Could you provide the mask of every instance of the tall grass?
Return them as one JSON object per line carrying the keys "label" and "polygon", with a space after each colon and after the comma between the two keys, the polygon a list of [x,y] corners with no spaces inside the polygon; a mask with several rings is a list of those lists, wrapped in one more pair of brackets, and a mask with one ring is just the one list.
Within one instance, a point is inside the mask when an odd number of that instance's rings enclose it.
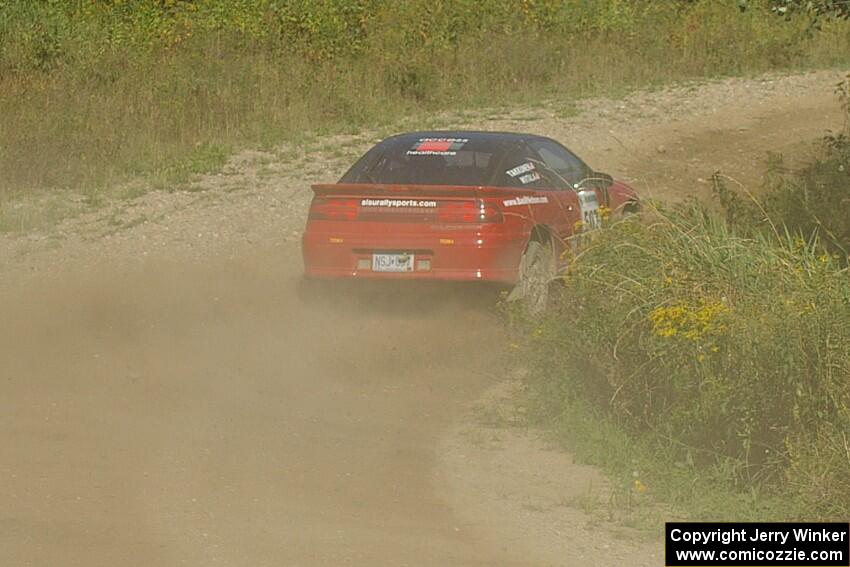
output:
{"label": "tall grass", "polygon": [[250,0],[39,2],[0,0],[0,198],[48,187],[93,191],[129,176],[154,174],[168,183],[170,173],[217,163],[209,158],[244,146],[269,145],[313,133],[391,123],[399,118],[439,109],[531,100],[542,96],[568,98],[687,78],[843,63],[850,52],[849,23],[828,22],[822,31],[813,33],[804,19],[780,20],[760,5],[741,15],[732,2],[664,0],[644,3],[620,0],[460,1],[455,2],[367,0]]}
{"label": "tall grass", "polygon": [[[745,225],[739,215],[732,228],[722,217],[694,203],[674,211],[652,210],[641,220],[622,221],[600,232],[572,263],[556,306],[528,335],[539,414],[574,427],[576,413],[590,412],[592,422],[615,434],[600,441],[597,452],[615,451],[608,464],[620,469],[642,468],[652,471],[644,480],[665,498],[677,501],[698,518],[846,518],[850,511],[850,285],[846,255],[832,252],[815,230],[801,232],[796,207],[789,218],[759,216],[755,224]],[[846,188],[846,174],[841,183],[823,188],[820,210],[847,206],[838,202]],[[797,173],[799,184],[811,183],[812,167]]]}

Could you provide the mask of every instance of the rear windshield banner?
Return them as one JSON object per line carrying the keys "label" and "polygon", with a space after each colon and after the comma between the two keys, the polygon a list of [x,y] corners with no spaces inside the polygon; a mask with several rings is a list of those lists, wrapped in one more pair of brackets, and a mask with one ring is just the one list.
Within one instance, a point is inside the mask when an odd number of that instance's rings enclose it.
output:
{"label": "rear windshield banner", "polygon": [[465,138],[420,138],[411,149],[407,151],[407,155],[416,156],[425,156],[429,155],[444,156],[455,156],[469,140]]}

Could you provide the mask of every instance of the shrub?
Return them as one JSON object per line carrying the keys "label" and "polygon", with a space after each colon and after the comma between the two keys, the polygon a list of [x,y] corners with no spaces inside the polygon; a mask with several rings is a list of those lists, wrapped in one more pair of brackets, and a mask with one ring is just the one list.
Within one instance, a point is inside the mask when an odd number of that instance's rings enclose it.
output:
{"label": "shrub", "polygon": [[810,512],[841,518],[850,513],[846,473],[850,466],[846,442],[850,427],[850,280],[835,259],[821,251],[816,240],[737,235],[719,217],[692,203],[678,211],[657,211],[642,221],[622,221],[600,232],[570,266],[561,296],[551,313],[538,323],[530,338],[538,390],[547,393],[549,409],[568,405],[577,398],[592,404],[672,467],[678,463],[699,476],[711,471],[742,491],[763,490],[795,495],[795,501]]}

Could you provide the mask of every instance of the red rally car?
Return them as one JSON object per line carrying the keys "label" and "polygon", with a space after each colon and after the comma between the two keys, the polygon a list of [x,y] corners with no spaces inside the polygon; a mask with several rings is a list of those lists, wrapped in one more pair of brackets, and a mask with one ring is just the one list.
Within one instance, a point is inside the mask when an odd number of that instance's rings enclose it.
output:
{"label": "red rally car", "polygon": [[514,295],[522,296],[544,285],[555,275],[560,252],[576,233],[598,227],[601,215],[625,213],[637,209],[638,201],[633,188],[591,168],[561,144],[543,136],[512,133],[465,131],[435,131],[400,134],[382,141],[362,156],[336,184],[316,185],[302,244],[305,274],[309,278],[355,278],[477,280],[516,284]]}

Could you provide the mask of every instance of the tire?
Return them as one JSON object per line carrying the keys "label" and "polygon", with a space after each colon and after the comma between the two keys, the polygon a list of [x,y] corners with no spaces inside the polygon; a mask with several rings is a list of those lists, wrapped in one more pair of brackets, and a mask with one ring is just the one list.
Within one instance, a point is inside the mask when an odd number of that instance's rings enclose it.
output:
{"label": "tire", "polygon": [[518,282],[508,297],[508,301],[521,301],[528,313],[534,315],[542,313],[546,308],[549,295],[549,288],[557,274],[557,267],[555,255],[551,244],[533,240],[528,245],[520,261]]}

